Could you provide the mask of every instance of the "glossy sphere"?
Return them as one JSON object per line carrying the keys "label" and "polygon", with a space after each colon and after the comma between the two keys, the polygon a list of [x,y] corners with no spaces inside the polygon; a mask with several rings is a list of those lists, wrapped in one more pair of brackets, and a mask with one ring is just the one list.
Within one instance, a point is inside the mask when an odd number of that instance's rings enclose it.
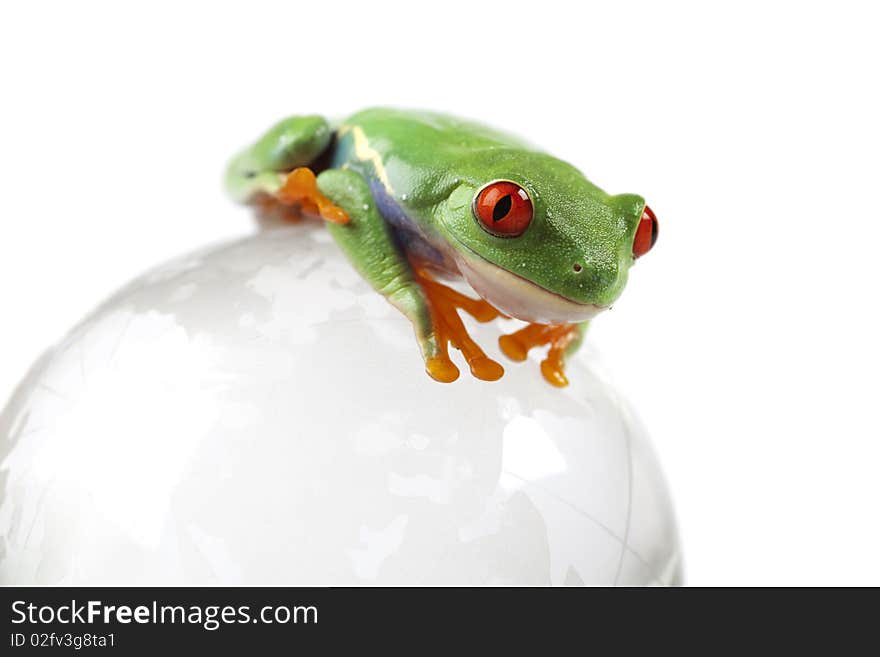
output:
{"label": "glossy sphere", "polygon": [[515,237],[521,235],[528,227],[533,217],[533,205],[527,192],[515,183],[507,181],[497,181],[486,186],[477,194],[474,204],[474,212],[484,229],[493,234],[503,237]]}
{"label": "glossy sphere", "polygon": [[[0,418],[0,584],[545,584],[640,584],[677,582],[680,564],[676,530],[666,488],[644,433],[616,392],[596,373],[590,350],[569,365],[570,386],[562,391],[545,383],[535,362],[511,363],[505,378],[489,383],[467,376],[447,385],[427,377],[407,320],[361,279],[322,226],[298,225],[198,252],[153,270],[116,294],[35,364]],[[473,334],[497,360],[498,323],[477,326]]]}

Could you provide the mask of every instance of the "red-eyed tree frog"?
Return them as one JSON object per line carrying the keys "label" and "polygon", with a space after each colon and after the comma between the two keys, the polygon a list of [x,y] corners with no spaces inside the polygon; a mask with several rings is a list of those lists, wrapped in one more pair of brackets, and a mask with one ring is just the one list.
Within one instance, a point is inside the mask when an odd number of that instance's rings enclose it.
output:
{"label": "red-eyed tree frog", "polygon": [[[540,368],[546,380],[555,386],[565,386],[564,359],[580,346],[588,321],[619,298],[634,260],[648,252],[657,240],[658,221],[642,197],[631,194],[609,195],[588,181],[577,168],[483,125],[437,113],[373,107],[333,125],[321,116],[293,116],[278,123],[231,161],[226,174],[227,190],[236,200],[256,205],[262,212],[312,214],[324,219],[334,240],[367,282],[411,321],[427,372],[436,381],[453,382],[460,372],[447,353],[449,343],[461,351],[476,379],[498,380],[505,371],[471,339],[458,313],[461,309],[483,323],[503,314],[530,323],[523,329],[499,339],[501,351],[514,361],[524,361],[531,347],[550,346]],[[437,280],[462,277],[482,299],[472,299]]]}

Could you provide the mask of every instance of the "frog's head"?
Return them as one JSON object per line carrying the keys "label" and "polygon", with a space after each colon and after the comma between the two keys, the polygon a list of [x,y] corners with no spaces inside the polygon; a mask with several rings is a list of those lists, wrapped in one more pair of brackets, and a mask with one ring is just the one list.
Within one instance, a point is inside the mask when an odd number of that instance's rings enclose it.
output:
{"label": "frog's head", "polygon": [[609,195],[590,183],[581,172],[568,164],[544,154],[513,149],[493,149],[482,153],[480,158],[463,163],[453,191],[440,207],[441,228],[455,248],[455,259],[465,279],[487,301],[512,317],[532,322],[561,323],[586,321],[611,305],[623,290],[631,264],[652,247],[657,235],[657,220],[642,198],[633,194]]}

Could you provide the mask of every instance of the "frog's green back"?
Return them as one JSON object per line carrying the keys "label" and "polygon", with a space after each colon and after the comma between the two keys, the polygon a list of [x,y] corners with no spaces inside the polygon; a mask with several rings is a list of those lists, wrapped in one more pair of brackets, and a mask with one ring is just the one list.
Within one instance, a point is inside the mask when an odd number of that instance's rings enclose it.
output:
{"label": "frog's green back", "polygon": [[337,130],[337,142],[331,166],[352,168],[371,180],[380,180],[389,192],[413,205],[429,204],[438,197],[448,195],[449,188],[457,183],[456,174],[465,174],[461,160],[483,153],[498,152],[511,149],[522,151],[532,149],[526,143],[512,136],[478,123],[435,112],[384,108],[371,108],[357,113],[341,123]]}
{"label": "frog's green back", "polygon": [[438,149],[469,150],[477,148],[510,147],[529,149],[528,144],[518,138],[480,123],[436,112],[377,107],[363,110],[353,115],[343,122],[343,126],[359,126],[367,136],[377,140],[387,139],[391,142],[406,143],[420,151],[429,159]]}

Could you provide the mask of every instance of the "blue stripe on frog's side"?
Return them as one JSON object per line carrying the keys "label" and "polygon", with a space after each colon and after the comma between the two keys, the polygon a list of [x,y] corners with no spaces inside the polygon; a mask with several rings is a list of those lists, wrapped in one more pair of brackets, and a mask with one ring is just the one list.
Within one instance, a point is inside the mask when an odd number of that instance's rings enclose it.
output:
{"label": "blue stripe on frog's side", "polygon": [[449,264],[443,254],[429,243],[422,235],[415,223],[392,197],[378,179],[370,178],[368,180],[373,197],[380,213],[392,228],[401,247],[406,253],[415,258],[430,263],[439,268],[448,269]]}
{"label": "blue stripe on frog's side", "polygon": [[427,262],[440,269],[453,272],[457,270],[456,265],[439,250],[428,242],[417,224],[406,212],[380,181],[372,162],[358,159],[354,155],[354,149],[350,135],[346,134],[336,144],[331,164],[332,168],[348,168],[361,174],[368,182],[378,210],[392,228],[399,245],[409,255],[416,259]]}

